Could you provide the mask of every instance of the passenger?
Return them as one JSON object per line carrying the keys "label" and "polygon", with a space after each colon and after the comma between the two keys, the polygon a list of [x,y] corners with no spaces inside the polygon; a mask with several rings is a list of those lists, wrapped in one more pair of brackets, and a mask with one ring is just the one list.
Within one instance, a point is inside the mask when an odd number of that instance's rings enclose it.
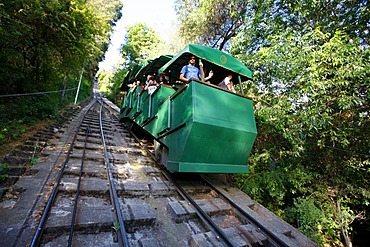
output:
{"label": "passenger", "polygon": [[[201,79],[201,71],[195,65],[195,59],[196,59],[194,55],[191,55],[189,60],[189,64],[184,66],[183,67],[180,73],[180,75],[179,79],[182,81],[187,83],[191,81],[192,79],[193,78],[200,81]],[[213,75],[213,71],[211,70],[208,77],[204,78],[204,82],[205,80],[207,82]],[[203,69],[203,65],[200,61],[199,65],[201,68],[202,69]]]}
{"label": "passenger", "polygon": [[136,80],[136,86],[138,87],[142,86],[140,84],[142,83],[138,80]]}
{"label": "passenger", "polygon": [[[130,84],[128,84],[129,89],[130,88],[133,88],[140,84],[141,83],[135,78],[131,78],[130,80]],[[138,81],[139,83],[137,83]]]}
{"label": "passenger", "polygon": [[231,82],[232,78],[232,74],[233,73],[229,72],[227,78],[226,76],[222,82],[218,84],[218,86],[226,90],[232,91],[232,92],[236,93],[236,92],[234,88],[232,80]]}
{"label": "passenger", "polygon": [[145,85],[144,90],[148,90],[148,94],[152,94],[156,89],[159,85],[156,81],[154,77],[152,76],[151,75],[148,79],[148,83]]}
{"label": "passenger", "polygon": [[159,80],[160,82],[159,83],[160,85],[164,84],[168,84],[168,80],[167,80],[165,75],[160,75]]}
{"label": "passenger", "polygon": [[145,82],[145,86],[149,83],[149,79],[154,76],[151,75],[149,74],[148,73],[147,78]]}

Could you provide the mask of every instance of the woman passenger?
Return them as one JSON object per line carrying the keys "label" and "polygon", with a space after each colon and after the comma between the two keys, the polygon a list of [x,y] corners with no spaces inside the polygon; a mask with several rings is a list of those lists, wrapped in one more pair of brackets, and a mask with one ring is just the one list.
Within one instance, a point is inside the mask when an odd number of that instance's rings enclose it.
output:
{"label": "woman passenger", "polygon": [[236,93],[236,92],[234,88],[233,83],[231,80],[232,80],[232,74],[233,73],[229,72],[227,78],[226,76],[222,82],[218,84],[218,86],[226,90],[231,91],[235,93]]}

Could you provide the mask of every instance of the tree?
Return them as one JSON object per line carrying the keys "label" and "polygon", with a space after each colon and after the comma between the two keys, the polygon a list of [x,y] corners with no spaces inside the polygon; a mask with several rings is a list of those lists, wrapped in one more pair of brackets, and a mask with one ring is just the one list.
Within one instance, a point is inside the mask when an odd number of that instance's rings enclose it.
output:
{"label": "tree", "polygon": [[[0,43],[0,76],[1,94],[30,93],[48,91],[54,91],[70,88],[76,84],[82,68],[86,71],[85,76],[91,80],[84,80],[85,95],[91,94],[92,79],[96,73],[98,63],[101,59],[107,46],[111,29],[114,22],[120,15],[119,10],[121,4],[119,0],[110,1],[104,0],[77,1],[65,0],[56,1],[40,0],[36,1],[32,0],[15,1],[3,0],[0,4],[0,32],[1,36]],[[56,94],[29,96],[25,98],[13,97],[6,100],[0,99],[0,109],[11,109],[11,111],[0,111],[1,124],[0,131],[6,130],[8,126],[13,126],[12,122],[23,122],[19,119],[31,117],[37,119],[49,117],[55,113],[59,106],[64,104],[63,98]],[[31,122],[28,118],[26,122]]]}
{"label": "tree", "polygon": [[95,26],[99,32],[95,36],[95,50],[92,64],[90,71],[92,71],[91,76],[95,76],[97,69],[98,62],[102,61],[107,50],[110,39],[112,28],[121,17],[122,2],[119,0],[110,1],[112,0],[88,0],[88,6],[90,6],[95,14],[96,18]]}
{"label": "tree", "polygon": [[6,92],[24,92],[38,90],[48,85],[52,87],[59,86],[56,82],[62,81],[66,74],[78,74],[82,66],[88,66],[96,70],[98,61],[103,54],[101,50],[107,42],[111,22],[106,16],[116,17],[119,0],[112,1],[117,4],[111,9],[112,13],[100,16],[94,1],[89,1],[90,5],[85,1],[28,1],[5,1],[0,6],[1,17],[0,30],[2,37],[0,44],[1,49],[0,56],[0,81],[7,81]]}
{"label": "tree", "polygon": [[222,50],[228,47],[227,45],[231,38],[235,36],[243,24],[246,17],[246,12],[250,2],[248,1],[236,0],[214,0],[210,1],[204,0],[191,1],[187,0],[178,0],[176,3],[176,9],[181,23],[180,28],[181,35],[188,43],[197,43],[213,47]]}
{"label": "tree", "polygon": [[[255,152],[251,159],[253,176],[241,177],[237,180],[244,189],[271,209],[280,214],[293,224],[299,219],[297,226],[319,243],[340,243],[341,233],[347,245],[351,246],[351,224],[354,220],[362,219],[370,198],[370,191],[366,184],[370,177],[369,157],[368,152],[370,131],[369,108],[370,93],[368,89],[370,56],[368,47],[363,46],[363,38],[354,38],[340,30],[333,33],[324,33],[319,28],[303,34],[288,28],[278,34],[269,36],[266,40],[269,45],[260,47],[258,51],[248,57],[240,56],[254,66],[256,86],[251,93],[255,95],[257,102],[256,111],[260,140],[257,140]],[[293,217],[288,212],[302,212],[297,209],[304,206],[314,207],[320,211],[327,222],[319,222],[309,219],[310,215],[297,214]],[[306,198],[315,198],[312,202]]]}
{"label": "tree", "polygon": [[152,59],[160,55],[160,53],[163,49],[164,44],[157,33],[151,28],[142,23],[139,23],[132,26],[128,27],[127,32],[125,39],[125,43],[122,47],[122,55],[126,61],[126,66],[135,63],[142,63],[148,60],[148,59]]}
{"label": "tree", "polygon": [[328,1],[318,1],[306,0],[302,1],[262,0],[257,0],[250,4],[248,7],[244,25],[240,26],[242,31],[238,33],[239,38],[236,43],[241,46],[238,48],[235,43],[233,48],[235,53],[239,54],[243,53],[252,54],[256,52],[262,47],[270,45],[270,36],[282,33],[287,29],[294,30],[295,35],[308,33],[319,28],[322,32],[334,35],[337,30],[343,31],[352,38],[360,38],[362,45],[368,45],[369,40],[368,35],[368,27],[370,23],[370,3],[368,0],[358,1],[340,0]]}

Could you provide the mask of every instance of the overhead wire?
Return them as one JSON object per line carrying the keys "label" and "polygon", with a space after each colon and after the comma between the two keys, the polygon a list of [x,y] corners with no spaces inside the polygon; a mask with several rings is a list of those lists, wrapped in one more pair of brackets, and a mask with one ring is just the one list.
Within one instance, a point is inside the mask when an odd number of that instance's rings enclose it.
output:
{"label": "overhead wire", "polygon": [[66,91],[70,91],[78,89],[77,88],[76,86],[75,88],[63,90],[50,91],[42,92],[27,93],[21,94],[14,94],[0,95],[0,98],[11,97],[27,96],[34,95],[39,95],[55,93]]}

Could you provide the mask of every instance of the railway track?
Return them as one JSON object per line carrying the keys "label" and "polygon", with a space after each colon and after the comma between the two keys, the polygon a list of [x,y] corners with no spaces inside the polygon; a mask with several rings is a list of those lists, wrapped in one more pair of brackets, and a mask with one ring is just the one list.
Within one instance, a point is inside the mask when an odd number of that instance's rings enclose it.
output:
{"label": "railway track", "polygon": [[[131,126],[123,127],[116,119],[119,109],[110,102],[104,99],[96,100],[84,107],[52,142],[51,146],[43,152],[48,159],[34,167],[35,175],[25,178],[29,182],[40,183],[37,193],[31,194],[25,180],[20,180],[16,185],[22,192],[21,198],[30,197],[25,216],[16,227],[12,225],[4,226],[1,232],[0,244],[6,246],[233,246],[316,246],[312,242],[293,228],[237,189],[229,187],[224,181],[222,175],[170,174],[157,165],[153,158],[153,145],[150,139],[137,133],[131,132]],[[17,204],[12,208],[6,209],[8,213],[17,209]]]}
{"label": "railway track", "polygon": [[[69,137],[69,147],[61,165],[53,187],[48,199],[30,246],[38,246],[39,242],[44,243],[51,239],[52,241],[56,238],[62,241],[68,236],[67,246],[80,246],[81,230],[83,230],[83,236],[87,233],[94,232],[98,226],[100,233],[94,235],[99,238],[111,230],[113,220],[117,225],[124,226],[124,224],[116,190],[113,180],[113,174],[106,145],[110,136],[105,137],[104,133],[104,129],[110,129],[110,124],[109,119],[101,117],[105,113],[98,101],[94,100],[87,108],[83,115]],[[116,226],[115,231],[118,241],[127,244],[127,238],[125,234],[124,227],[118,228]],[[68,235],[65,231],[69,231]]]}

